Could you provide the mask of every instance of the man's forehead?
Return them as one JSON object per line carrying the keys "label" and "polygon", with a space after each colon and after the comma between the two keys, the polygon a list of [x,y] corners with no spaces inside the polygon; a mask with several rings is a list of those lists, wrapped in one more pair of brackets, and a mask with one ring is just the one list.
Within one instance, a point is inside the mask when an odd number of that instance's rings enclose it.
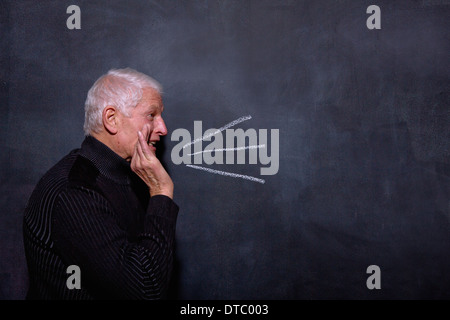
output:
{"label": "man's forehead", "polygon": [[158,91],[156,89],[149,87],[145,88],[143,88],[143,92],[142,99],[143,100],[151,101],[153,103],[157,103],[162,105],[162,98]]}
{"label": "man's forehead", "polygon": [[147,112],[154,111],[159,110],[157,111],[162,112],[164,108],[161,95],[160,95],[158,91],[153,88],[149,87],[147,87],[142,89],[143,93],[142,97],[137,106],[138,109],[142,111],[139,112]]}
{"label": "man's forehead", "polygon": [[155,95],[156,96],[161,97],[160,93],[154,88],[149,86],[147,87],[142,88],[143,92],[149,94]]}

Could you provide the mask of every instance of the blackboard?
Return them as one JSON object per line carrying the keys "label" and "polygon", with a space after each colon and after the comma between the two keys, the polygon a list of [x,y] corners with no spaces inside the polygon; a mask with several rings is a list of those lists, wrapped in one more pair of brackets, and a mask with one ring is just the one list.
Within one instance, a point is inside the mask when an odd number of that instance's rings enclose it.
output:
{"label": "blackboard", "polygon": [[[88,90],[97,78],[112,68],[130,67],[156,78],[164,86],[164,116],[169,132],[159,153],[175,184],[175,200],[180,207],[177,229],[176,271],[171,297],[181,299],[450,299],[450,179],[449,26],[450,2],[444,0],[402,1],[322,0],[204,1],[76,1],[2,1],[1,8],[1,148],[0,299],[23,299],[28,284],[22,240],[22,216],[26,202],[40,176],[69,151],[79,146],[83,138],[84,102]],[[254,141],[247,137],[241,156],[234,152],[228,163],[195,162],[174,164],[173,150],[182,142],[172,132],[189,132],[193,141],[196,123],[204,131],[222,128],[223,148],[240,146],[225,143],[227,129],[257,134],[256,146],[267,132],[264,148],[247,149]],[[66,13],[71,4],[80,8],[80,28],[68,28],[72,12]],[[263,151],[279,164],[270,174],[262,175],[260,169],[270,167],[259,158]],[[367,12],[370,5],[379,7],[379,28],[370,28],[375,11]],[[205,140],[191,153],[203,151],[214,139]],[[250,162],[252,152],[259,157]],[[377,280],[380,287],[370,287]]]}

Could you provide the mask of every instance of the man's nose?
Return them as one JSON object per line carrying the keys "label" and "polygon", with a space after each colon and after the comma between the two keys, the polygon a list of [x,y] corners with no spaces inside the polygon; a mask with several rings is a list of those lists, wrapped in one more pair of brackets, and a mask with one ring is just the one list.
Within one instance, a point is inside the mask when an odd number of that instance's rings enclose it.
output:
{"label": "man's nose", "polygon": [[162,117],[160,117],[157,122],[155,129],[156,133],[162,136],[163,136],[167,135],[168,131],[164,121]]}

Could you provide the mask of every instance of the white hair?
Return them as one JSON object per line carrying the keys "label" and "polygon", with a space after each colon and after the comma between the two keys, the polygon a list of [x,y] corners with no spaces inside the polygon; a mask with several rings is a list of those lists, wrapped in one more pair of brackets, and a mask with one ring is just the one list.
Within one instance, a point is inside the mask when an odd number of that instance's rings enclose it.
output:
{"label": "white hair", "polygon": [[86,136],[95,133],[101,132],[103,127],[102,122],[102,114],[105,107],[109,106],[113,106],[126,116],[130,116],[130,110],[136,106],[142,97],[143,89],[149,87],[153,88],[160,94],[162,94],[162,87],[156,80],[144,74],[129,68],[123,69],[112,69],[106,74],[100,77],[93,85],[88,92],[85,104],[85,115],[84,132]]}

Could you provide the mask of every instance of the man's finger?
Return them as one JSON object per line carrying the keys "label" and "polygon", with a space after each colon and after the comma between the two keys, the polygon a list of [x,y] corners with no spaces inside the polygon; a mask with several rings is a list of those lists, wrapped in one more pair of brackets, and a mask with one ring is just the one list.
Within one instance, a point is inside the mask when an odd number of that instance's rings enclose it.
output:
{"label": "man's finger", "polygon": [[137,150],[140,155],[145,158],[148,158],[148,150],[145,149],[146,144],[147,144],[145,140],[144,136],[140,130],[138,133],[138,137]]}
{"label": "man's finger", "polygon": [[139,147],[139,143],[136,143],[133,155],[131,161],[131,166],[133,169],[134,172],[134,168],[137,168],[137,165],[141,158],[141,157],[140,153],[138,149]]}
{"label": "man's finger", "polygon": [[155,156],[154,154],[148,145],[146,139],[145,141],[144,135],[140,130],[138,133],[139,137],[138,142],[138,151],[140,146],[140,150],[145,158],[150,159]]}

